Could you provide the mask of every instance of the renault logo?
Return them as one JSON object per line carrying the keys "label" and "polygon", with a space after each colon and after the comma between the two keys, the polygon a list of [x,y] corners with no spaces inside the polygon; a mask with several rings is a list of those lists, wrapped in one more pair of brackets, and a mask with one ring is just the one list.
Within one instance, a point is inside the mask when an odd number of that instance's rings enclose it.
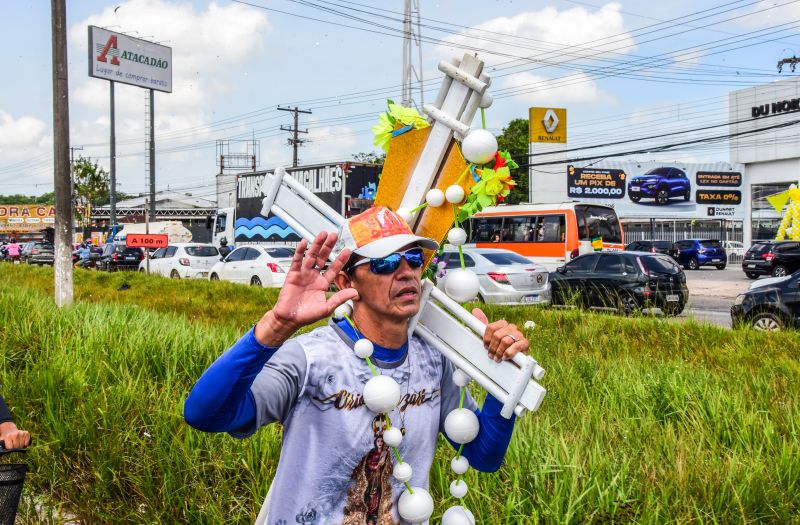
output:
{"label": "renault logo", "polygon": [[558,128],[559,120],[554,110],[549,108],[545,113],[545,114],[542,120],[545,129],[548,133],[552,133]]}

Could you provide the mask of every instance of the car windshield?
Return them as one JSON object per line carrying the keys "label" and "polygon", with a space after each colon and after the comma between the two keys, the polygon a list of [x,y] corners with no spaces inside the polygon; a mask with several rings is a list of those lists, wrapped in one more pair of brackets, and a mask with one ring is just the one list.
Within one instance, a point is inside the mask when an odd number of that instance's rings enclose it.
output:
{"label": "car windshield", "polygon": [[601,237],[603,242],[610,243],[622,243],[622,235],[618,218],[613,208],[601,206],[581,205],[576,205],[575,210],[578,217],[579,233],[580,240],[585,241],[590,241],[597,236]]}
{"label": "car windshield", "polygon": [[193,246],[185,248],[186,252],[189,256],[198,257],[215,257],[219,255],[217,248],[213,246]]}
{"label": "car windshield", "polygon": [[270,248],[265,248],[265,252],[272,257],[277,258],[291,258],[294,254],[294,250],[290,248],[282,247],[274,247]]}
{"label": "car windshield", "polygon": [[704,241],[700,241],[700,243],[701,247],[706,248],[721,248],[722,246],[720,242],[716,240],[706,240]]}
{"label": "car windshield", "polygon": [[531,265],[532,264],[530,260],[518,254],[512,252],[504,253],[496,253],[482,253],[481,255],[494,264],[504,266],[519,264]]}
{"label": "car windshield", "polygon": [[639,259],[647,270],[654,273],[671,274],[677,274],[681,271],[679,266],[670,258],[663,256],[644,256]]}
{"label": "car windshield", "polygon": [[141,253],[141,249],[139,248],[134,248],[130,247],[132,248],[124,248],[124,250],[122,250],[125,256],[126,255],[140,255]]}

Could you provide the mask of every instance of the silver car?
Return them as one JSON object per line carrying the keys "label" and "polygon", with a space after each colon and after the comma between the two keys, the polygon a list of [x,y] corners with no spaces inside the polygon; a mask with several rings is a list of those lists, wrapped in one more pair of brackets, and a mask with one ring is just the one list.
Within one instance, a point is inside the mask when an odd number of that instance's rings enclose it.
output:
{"label": "silver car", "polygon": [[[478,299],[486,303],[503,304],[549,304],[551,297],[551,290],[548,272],[544,266],[532,262],[528,259],[514,252],[504,249],[482,248],[463,248],[465,267],[475,272],[479,279],[480,289]],[[438,264],[437,287],[444,290],[447,271],[462,267],[457,249],[448,248],[443,252]]]}

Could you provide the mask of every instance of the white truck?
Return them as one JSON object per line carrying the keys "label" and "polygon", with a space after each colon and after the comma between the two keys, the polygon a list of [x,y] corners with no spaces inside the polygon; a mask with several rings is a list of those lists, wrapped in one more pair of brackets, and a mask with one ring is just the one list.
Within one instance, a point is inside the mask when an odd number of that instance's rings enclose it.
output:
{"label": "white truck", "polygon": [[148,223],[150,224],[140,223],[122,224],[122,229],[107,241],[123,245],[128,234],[167,234],[169,238],[169,243],[188,242],[192,241],[192,233],[179,221],[159,221]]}

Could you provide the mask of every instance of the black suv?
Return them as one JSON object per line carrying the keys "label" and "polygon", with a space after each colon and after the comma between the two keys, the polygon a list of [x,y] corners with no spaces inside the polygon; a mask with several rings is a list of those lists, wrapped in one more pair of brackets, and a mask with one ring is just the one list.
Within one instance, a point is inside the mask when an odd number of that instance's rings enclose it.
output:
{"label": "black suv", "polygon": [[20,252],[20,262],[29,264],[48,265],[53,265],[54,261],[54,245],[48,242],[41,241],[37,241],[25,246],[25,249]]}
{"label": "black suv", "polygon": [[556,305],[569,304],[573,301],[584,307],[614,309],[626,315],[637,312],[643,308],[659,307],[666,315],[677,315],[682,312],[689,297],[685,274],[672,258],[665,255],[642,252],[625,251],[609,253],[592,253],[577,257],[551,274],[552,304]]}
{"label": "black suv", "polygon": [[635,251],[657,253],[668,255],[673,255],[673,244],[671,241],[653,240],[642,240],[632,242],[625,247],[625,251]]}
{"label": "black suv", "polygon": [[800,328],[800,270],[791,275],[780,278],[772,278],[754,283],[750,289],[737,297],[734,304],[731,308],[732,323],[734,327],[751,326],[757,330],[774,331],[786,328]]}
{"label": "black suv", "polygon": [[129,248],[122,244],[117,244],[109,243],[104,246],[102,254],[96,263],[96,269],[103,271],[132,270],[138,269],[139,263],[145,258],[141,248]]}
{"label": "black suv", "polygon": [[746,253],[742,263],[742,268],[748,278],[755,279],[762,275],[771,275],[777,277],[786,276],[800,269],[800,241],[765,241],[754,243]]}

